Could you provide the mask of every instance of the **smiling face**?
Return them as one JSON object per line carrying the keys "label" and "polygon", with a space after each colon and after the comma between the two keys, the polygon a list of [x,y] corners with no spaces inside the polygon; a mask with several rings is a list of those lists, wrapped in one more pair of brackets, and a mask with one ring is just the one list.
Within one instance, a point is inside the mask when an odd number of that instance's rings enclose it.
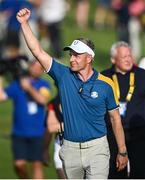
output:
{"label": "smiling face", "polygon": [[112,57],[112,63],[115,64],[116,70],[120,72],[125,73],[131,70],[133,66],[134,61],[132,56],[131,49],[128,47],[120,46],[122,47],[117,48],[116,53],[114,57],[113,59]]}
{"label": "smiling face", "polygon": [[70,67],[72,71],[79,72],[82,70],[85,70],[87,68],[90,63],[91,65],[92,58],[89,54],[85,53],[81,54],[79,54],[71,50],[70,53]]}

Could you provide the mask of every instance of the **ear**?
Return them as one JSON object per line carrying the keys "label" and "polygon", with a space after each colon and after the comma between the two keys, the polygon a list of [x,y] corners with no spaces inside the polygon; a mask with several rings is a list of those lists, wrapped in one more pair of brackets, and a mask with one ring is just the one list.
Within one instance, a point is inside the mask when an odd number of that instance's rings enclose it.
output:
{"label": "ear", "polygon": [[91,55],[87,55],[87,62],[90,64],[93,60],[93,59]]}
{"label": "ear", "polygon": [[115,60],[116,59],[112,58],[111,59],[112,64],[115,64]]}

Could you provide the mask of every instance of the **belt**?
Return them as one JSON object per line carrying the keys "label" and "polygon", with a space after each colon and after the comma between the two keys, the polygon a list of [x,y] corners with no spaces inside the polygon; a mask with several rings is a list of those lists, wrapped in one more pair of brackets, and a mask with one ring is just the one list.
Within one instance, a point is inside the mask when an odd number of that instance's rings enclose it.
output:
{"label": "belt", "polygon": [[106,136],[102,136],[104,137],[97,138],[89,141],[83,142],[75,142],[69,141],[64,139],[63,141],[63,145],[76,148],[80,149],[84,149],[98,144],[101,142],[102,142],[107,139]]}

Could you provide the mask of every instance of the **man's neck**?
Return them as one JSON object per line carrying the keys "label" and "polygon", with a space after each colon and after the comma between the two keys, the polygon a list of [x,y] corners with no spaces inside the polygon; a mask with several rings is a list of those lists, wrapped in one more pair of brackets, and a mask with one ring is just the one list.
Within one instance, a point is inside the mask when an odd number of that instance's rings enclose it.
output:
{"label": "man's neck", "polygon": [[115,66],[115,71],[124,75],[128,72],[126,71],[124,71],[116,67]]}
{"label": "man's neck", "polygon": [[92,76],[94,72],[92,68],[87,69],[86,71],[86,69],[79,72],[78,73],[79,78],[83,81],[85,82],[86,81]]}

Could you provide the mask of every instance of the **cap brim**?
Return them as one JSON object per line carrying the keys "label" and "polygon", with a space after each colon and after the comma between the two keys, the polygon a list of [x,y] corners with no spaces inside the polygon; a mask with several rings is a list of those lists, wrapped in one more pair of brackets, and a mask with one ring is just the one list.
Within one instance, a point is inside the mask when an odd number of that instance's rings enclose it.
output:
{"label": "cap brim", "polygon": [[67,46],[62,49],[65,51],[71,50],[73,49],[68,46]]}
{"label": "cap brim", "polygon": [[77,53],[78,54],[83,54],[85,52],[76,52],[78,51],[69,46],[67,46],[63,48],[64,51],[68,51],[71,50]]}

